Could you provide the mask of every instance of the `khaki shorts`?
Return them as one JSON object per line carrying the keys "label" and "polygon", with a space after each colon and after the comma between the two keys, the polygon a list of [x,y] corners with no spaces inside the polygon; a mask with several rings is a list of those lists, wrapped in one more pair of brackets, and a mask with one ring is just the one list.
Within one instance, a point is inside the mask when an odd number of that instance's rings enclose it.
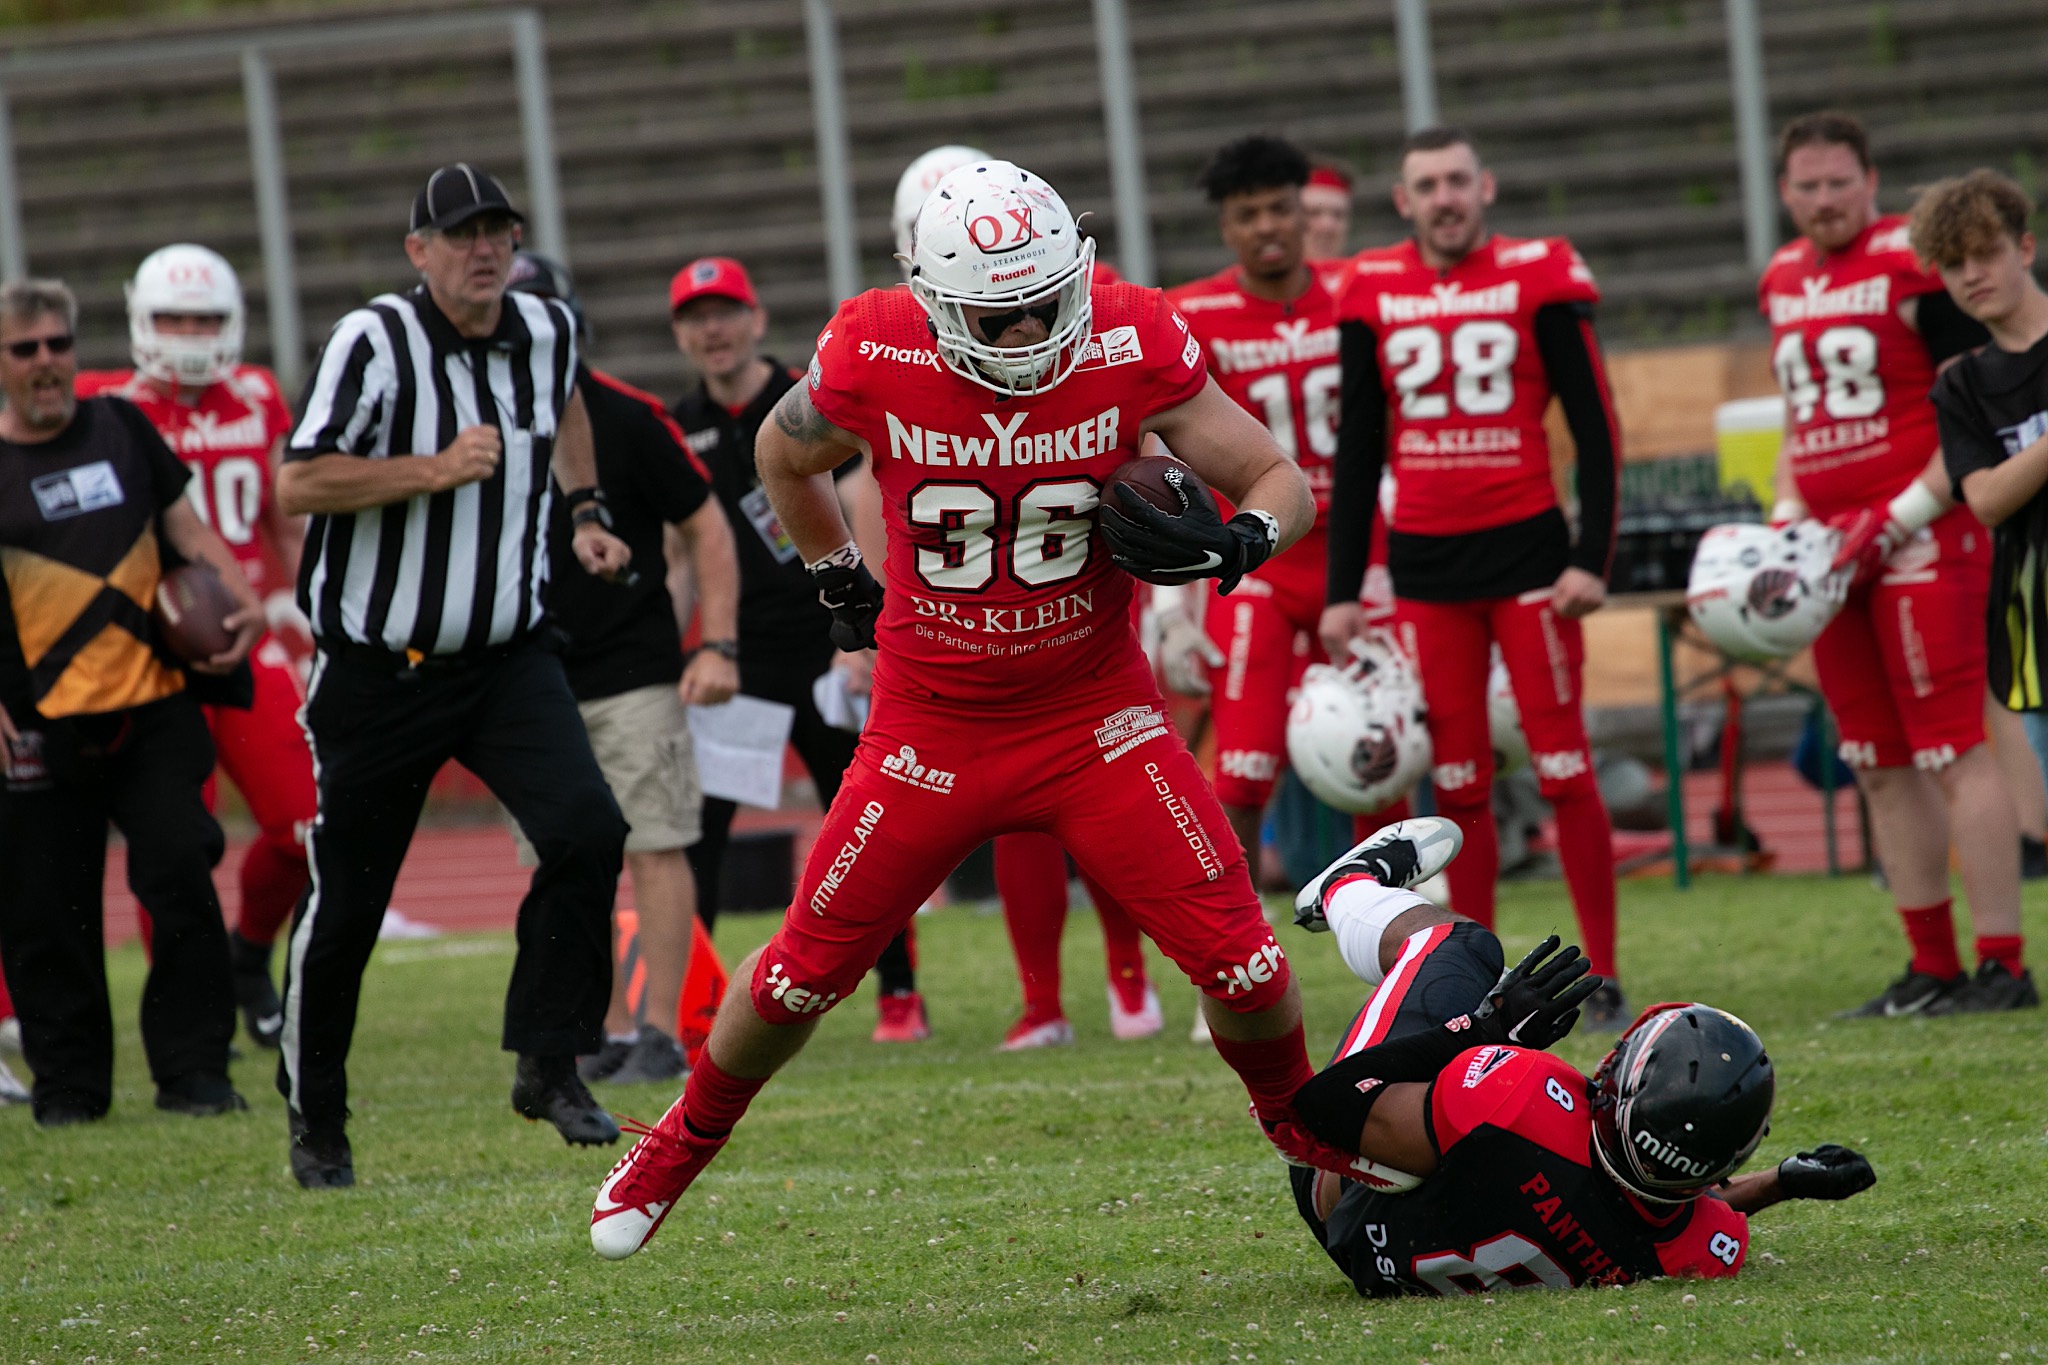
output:
{"label": "khaki shorts", "polygon": [[[673,685],[660,684],[578,704],[593,753],[630,828],[624,849],[629,853],[679,850],[700,841],[702,798],[685,709]],[[539,859],[515,820],[510,820],[521,866],[535,866]]]}

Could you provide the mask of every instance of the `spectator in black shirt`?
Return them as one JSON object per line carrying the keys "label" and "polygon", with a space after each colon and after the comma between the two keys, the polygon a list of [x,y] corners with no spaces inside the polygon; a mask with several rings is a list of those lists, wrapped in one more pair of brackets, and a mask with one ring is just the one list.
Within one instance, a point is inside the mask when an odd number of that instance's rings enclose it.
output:
{"label": "spectator in black shirt", "polygon": [[[829,639],[830,618],[793,543],[784,533],[760,485],[753,454],[755,433],[773,406],[802,374],[758,353],[768,320],[742,264],[729,258],[703,258],[682,267],[669,286],[672,323],[679,348],[702,379],[673,409],[693,451],[710,469],[714,488],[732,523],[741,576],[739,626],[741,691],[795,708],[791,740],[812,778],[821,804],[829,806],[858,743],[856,733],[829,725],[818,712],[812,686],[828,669],[840,669],[849,691],[864,695],[873,652],[839,653]],[[881,990],[875,1041],[910,1041],[929,1036],[929,1026],[915,980],[912,930],[892,941],[876,964]],[[690,851],[698,881],[698,909],[708,928],[716,919],[720,870],[735,806],[712,798],[704,803],[704,838]],[[882,538],[879,497],[864,460],[856,458],[834,471],[850,522],[873,562],[879,562]]]}
{"label": "spectator in black shirt", "polygon": [[[628,973],[614,970],[603,1046],[578,1065],[583,1079],[640,1082],[675,1079],[686,1071],[683,1050],[670,1032],[693,945],[696,885],[685,851],[699,841],[702,803],[685,706],[728,701],[738,688],[736,617],[738,580],[730,529],[700,465],[659,399],[583,365],[576,382],[591,420],[599,483],[605,489],[611,530],[627,543],[640,570],[614,582],[570,571],[568,510],[557,500],[549,545],[558,562],[549,580],[548,612],[571,639],[563,662],[594,753],[628,823],[625,860],[633,885],[639,956],[645,970],[637,1014],[630,999]],[[697,586],[703,626],[701,645],[685,665],[679,616],[660,566],[670,533],[677,535]],[[558,299],[570,307],[583,343],[588,336],[568,271],[545,257],[523,252],[513,264],[510,288]],[[522,863],[536,860],[521,837]]]}

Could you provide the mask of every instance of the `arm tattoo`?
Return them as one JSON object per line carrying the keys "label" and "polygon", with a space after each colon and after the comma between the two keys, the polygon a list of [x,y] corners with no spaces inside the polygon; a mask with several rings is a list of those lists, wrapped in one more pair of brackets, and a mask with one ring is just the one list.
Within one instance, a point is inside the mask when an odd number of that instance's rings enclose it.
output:
{"label": "arm tattoo", "polygon": [[794,440],[810,444],[818,444],[827,441],[833,425],[818,412],[808,397],[805,384],[800,382],[784,394],[773,410],[772,415],[779,430]]}

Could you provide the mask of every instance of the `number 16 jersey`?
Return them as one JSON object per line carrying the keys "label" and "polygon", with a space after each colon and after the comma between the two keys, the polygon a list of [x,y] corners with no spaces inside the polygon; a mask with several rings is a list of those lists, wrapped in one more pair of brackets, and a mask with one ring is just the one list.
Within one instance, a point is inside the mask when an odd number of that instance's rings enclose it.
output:
{"label": "number 16 jersey", "polygon": [[805,383],[820,415],[867,443],[882,496],[887,539],[885,602],[878,629],[877,691],[1020,709],[1053,707],[1065,689],[1139,657],[1130,609],[1133,580],[1113,565],[1097,531],[1099,488],[1120,465],[1138,455],[1144,420],[1193,398],[1208,381],[1202,349],[1159,291],[1124,284],[1094,286],[1093,323],[1078,364],[1063,382],[1036,395],[1007,397],[947,370],[935,351],[924,310],[906,288],[869,291],[845,303],[821,337]]}

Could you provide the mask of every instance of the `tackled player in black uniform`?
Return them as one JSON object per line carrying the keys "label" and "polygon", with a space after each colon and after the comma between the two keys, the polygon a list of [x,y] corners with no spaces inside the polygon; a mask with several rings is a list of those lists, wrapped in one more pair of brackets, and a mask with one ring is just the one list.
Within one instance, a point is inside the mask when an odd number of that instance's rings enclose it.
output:
{"label": "tackled player in black uniform", "polygon": [[1434,816],[1390,825],[1353,849],[1301,890],[1295,921],[1313,932],[1332,932],[1347,966],[1377,989],[1353,1023],[1333,1062],[1294,1096],[1300,1120],[1322,1141],[1360,1156],[1351,1178],[1303,1168],[1291,1173],[1298,1209],[1314,1236],[1362,1295],[1469,1295],[1516,1287],[1621,1284],[1660,1276],[1729,1277],[1740,1271],[1749,1244],[1748,1215],[1786,1199],[1843,1199],[1874,1185],[1876,1175],[1861,1155],[1833,1144],[1791,1156],[1766,1171],[1735,1175],[1767,1134],[1775,1075],[1760,1038],[1735,1016],[1702,1004],[1660,1004],[1642,1012],[1590,1078],[1544,1051],[1569,1033],[1585,998],[1601,984],[1577,949],[1550,937],[1505,976],[1498,938],[1407,890],[1447,866],[1462,844],[1456,824]]}

